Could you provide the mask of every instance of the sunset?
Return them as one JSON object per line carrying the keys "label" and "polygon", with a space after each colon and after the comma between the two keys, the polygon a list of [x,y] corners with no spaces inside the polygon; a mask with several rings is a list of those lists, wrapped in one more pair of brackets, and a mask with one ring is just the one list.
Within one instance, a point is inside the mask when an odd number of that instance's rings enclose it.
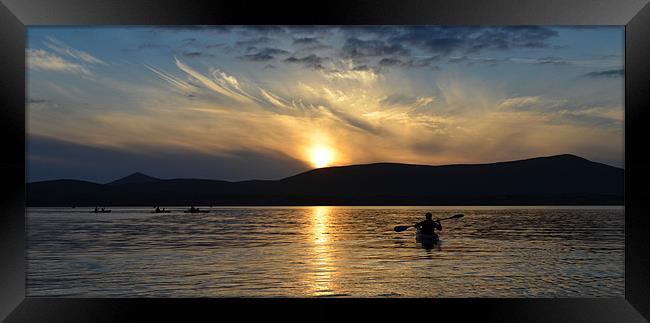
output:
{"label": "sunset", "polygon": [[134,171],[146,171],[158,177],[195,177],[230,180],[277,179],[317,167],[388,162],[434,165],[494,162],[569,153],[618,167],[623,163],[623,111],[622,107],[623,29],[618,27],[387,27],[201,27],[191,28],[46,28],[29,28],[27,62],[29,83],[27,116],[29,181],[67,177],[105,182]]}
{"label": "sunset", "polygon": [[26,170],[25,190],[27,250],[27,297],[297,298],[310,297],[403,298],[621,298],[625,296],[624,27],[616,26],[205,26],[59,27],[27,27]]}

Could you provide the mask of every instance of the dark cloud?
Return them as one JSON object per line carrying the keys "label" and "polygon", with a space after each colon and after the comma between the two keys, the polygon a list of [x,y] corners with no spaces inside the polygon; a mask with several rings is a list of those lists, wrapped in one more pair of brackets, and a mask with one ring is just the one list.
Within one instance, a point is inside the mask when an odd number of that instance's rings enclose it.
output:
{"label": "dark cloud", "polygon": [[511,26],[509,27],[493,27],[487,28],[465,27],[411,27],[406,29],[404,33],[396,34],[388,39],[393,44],[398,44],[415,46],[434,54],[449,55],[453,53],[477,53],[484,50],[509,50],[519,48],[537,48],[550,46],[547,41],[559,33],[548,28],[536,26]]}
{"label": "dark cloud", "polygon": [[464,63],[468,66],[471,66],[475,64],[483,64],[489,66],[495,66],[500,63],[509,61],[509,58],[500,59],[496,58],[482,57],[471,57],[465,56],[460,56],[452,57],[448,58],[447,63]]}
{"label": "dark cloud", "polygon": [[305,38],[300,38],[294,39],[293,44],[296,45],[310,46],[319,45],[321,44],[319,40],[317,38],[309,37],[303,37]]}
{"label": "dark cloud", "polygon": [[341,32],[349,37],[366,37],[370,36],[381,39],[385,39],[395,35],[405,28],[404,27],[386,26],[343,26],[339,28]]}
{"label": "dark cloud", "polygon": [[182,55],[188,57],[195,57],[193,58],[200,57],[214,57],[214,55],[209,53],[197,51],[185,51],[187,52],[183,52]]}
{"label": "dark cloud", "polygon": [[287,27],[283,26],[263,25],[265,26],[253,25],[247,25],[245,26],[238,26],[242,34],[251,36],[253,35],[276,36],[285,36],[289,32]]}
{"label": "dark cloud", "polygon": [[363,40],[356,38],[348,38],[342,48],[345,57],[357,58],[383,56],[398,55],[407,55],[411,52],[400,44],[396,43],[392,44],[387,43],[381,40]]}
{"label": "dark cloud", "polygon": [[274,48],[267,47],[260,49],[253,47],[248,47],[247,52],[256,51],[255,53],[245,55],[238,57],[243,60],[261,62],[270,61],[275,59],[277,55],[282,55],[290,53],[285,50]]}
{"label": "dark cloud", "polygon": [[414,68],[418,68],[431,66],[434,62],[436,62],[440,60],[440,56],[430,56],[432,57],[424,58],[412,58],[404,63],[402,66]]}
{"label": "dark cloud", "polygon": [[546,57],[538,58],[537,61],[538,64],[545,64],[564,65],[569,63],[565,60],[559,57],[558,57],[548,56],[550,57]]}
{"label": "dark cloud", "polygon": [[257,46],[261,44],[265,44],[274,42],[275,41],[271,38],[266,36],[259,36],[261,37],[257,37],[248,39],[240,40],[235,43],[237,46],[246,47]]}
{"label": "dark cloud", "polygon": [[285,50],[276,48],[265,47],[258,52],[263,53],[271,55],[277,55],[288,54],[289,52]]}
{"label": "dark cloud", "polygon": [[269,61],[274,59],[275,57],[271,55],[261,53],[257,53],[255,54],[251,54],[240,56],[238,57],[243,60],[244,60],[260,62]]}
{"label": "dark cloud", "polygon": [[385,58],[381,59],[378,63],[380,67],[392,67],[394,66],[410,68],[422,68],[432,66],[433,63],[440,60],[440,56],[433,56],[426,58],[411,58],[405,61],[399,59],[393,58]]}
{"label": "dark cloud", "polygon": [[623,77],[624,75],[624,69],[616,69],[614,70],[596,71],[585,74],[582,76],[593,78],[612,78]]}
{"label": "dark cloud", "polygon": [[372,68],[367,66],[368,65],[358,65],[360,66],[356,66],[351,70],[358,71],[368,71],[373,70]]}
{"label": "dark cloud", "polygon": [[395,58],[384,58],[380,60],[378,64],[383,67],[399,66],[403,64],[404,63],[400,60]]}
{"label": "dark cloud", "polygon": [[293,56],[286,59],[284,61],[288,63],[298,64],[302,64],[303,66],[315,69],[324,69],[324,66],[322,65],[327,58],[321,57],[314,54],[313,54],[300,58],[298,58]]}
{"label": "dark cloud", "polygon": [[301,38],[294,38],[293,43],[293,45],[297,47],[298,49],[309,50],[325,49],[330,48],[330,46],[323,44],[318,38],[312,37],[303,37]]}
{"label": "dark cloud", "polygon": [[37,109],[44,108],[56,108],[58,109],[62,107],[57,103],[47,99],[35,98],[29,98],[25,100],[27,104],[30,105],[30,108],[39,108]]}

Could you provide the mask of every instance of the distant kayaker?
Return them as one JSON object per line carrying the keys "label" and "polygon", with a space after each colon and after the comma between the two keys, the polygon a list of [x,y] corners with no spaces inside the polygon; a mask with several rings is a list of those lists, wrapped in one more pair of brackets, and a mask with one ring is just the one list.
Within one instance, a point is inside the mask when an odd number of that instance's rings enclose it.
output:
{"label": "distant kayaker", "polygon": [[420,222],[415,224],[414,227],[421,230],[421,233],[426,234],[435,234],[435,229],[442,230],[442,226],[441,225],[440,220],[432,220],[432,214],[428,211],[425,216],[426,216],[426,220]]}

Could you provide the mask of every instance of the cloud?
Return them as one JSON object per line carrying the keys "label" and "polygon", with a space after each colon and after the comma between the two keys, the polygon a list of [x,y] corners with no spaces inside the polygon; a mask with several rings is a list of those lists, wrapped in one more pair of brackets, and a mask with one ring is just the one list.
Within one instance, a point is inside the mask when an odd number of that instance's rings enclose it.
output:
{"label": "cloud", "polygon": [[614,78],[623,77],[624,75],[624,69],[614,69],[616,70],[595,71],[584,74],[583,76],[591,78]]}
{"label": "cloud", "polygon": [[147,64],[144,66],[156,74],[158,78],[168,83],[172,88],[174,90],[188,96],[193,95],[198,91],[198,88],[188,82],[187,82],[168,73]]}
{"label": "cloud", "polygon": [[513,26],[509,27],[491,27],[487,28],[465,27],[414,27],[406,28],[404,33],[397,33],[388,39],[393,44],[406,44],[420,48],[434,54],[449,55],[455,52],[462,54],[478,53],[484,50],[509,50],[519,48],[538,48],[550,46],[547,41],[559,33],[548,28],[536,26]]}
{"label": "cloud", "polygon": [[539,116],[543,120],[549,124],[560,124],[589,126],[597,128],[610,127],[621,127],[623,122],[622,108],[618,107],[604,107],[585,105],[577,105],[569,103],[567,100],[540,96],[525,96],[505,99],[499,102],[498,108],[504,111],[509,111],[521,113],[528,113]]}
{"label": "cloud", "polygon": [[434,101],[434,97],[415,97],[397,93],[398,94],[392,94],[384,98],[379,101],[380,104],[386,106],[424,106],[429,104]]}
{"label": "cloud", "polygon": [[91,71],[86,67],[80,64],[65,60],[65,59],[57,55],[44,50],[34,49],[27,49],[27,60],[28,68],[35,70],[41,70],[58,71],[81,75],[89,76],[92,75]]}
{"label": "cloud", "polygon": [[49,48],[60,54],[65,55],[84,62],[90,64],[103,65],[107,65],[107,63],[86,52],[75,49],[68,46],[64,43],[52,37],[48,37],[44,44]]}
{"label": "cloud", "polygon": [[407,55],[411,52],[401,44],[397,43],[390,44],[380,40],[362,40],[354,37],[347,39],[342,48],[345,57],[356,58],[370,57],[392,55]]}
{"label": "cloud", "polygon": [[[231,26],[229,34],[208,40],[227,44],[212,51],[205,50],[206,34],[179,34],[167,39],[170,46],[159,44],[177,56],[166,61],[157,54],[156,64],[147,60],[144,78],[128,79],[141,70],[120,70],[128,65],[112,66],[121,76],[114,80],[127,89],[105,87],[107,92],[62,78],[41,81],[41,90],[33,85],[36,106],[42,98],[60,99],[66,109],[77,102],[93,102],[71,115],[57,114],[55,109],[41,109],[29,116],[31,130],[96,146],[107,145],[126,150],[148,145],[211,155],[228,154],[237,149],[281,152],[293,158],[308,161],[307,147],[326,146],[337,152],[336,164],[390,161],[430,164],[454,162],[486,162],[563,151],[579,152],[576,147],[592,145],[594,151],[617,150],[617,129],[621,129],[621,107],[578,106],[583,100],[615,105],[619,89],[598,93],[571,83],[566,89],[544,88],[541,80],[516,83],[532,69],[539,70],[552,64],[570,64],[564,69],[571,70],[579,59],[594,62],[594,58],[576,55],[572,61],[553,55],[570,53],[553,49],[493,53],[510,49],[536,49],[552,45],[553,32],[546,28],[390,27],[373,27],[281,28],[263,31]],[[443,72],[432,72],[431,68],[449,61],[465,64],[487,64],[512,63],[508,68],[490,73],[448,65]],[[67,89],[77,85],[82,93],[80,99],[67,98],[46,87],[43,82],[59,83]],[[45,48],[47,53],[93,72],[94,64]],[[602,73],[621,65],[613,57],[609,62],[574,71],[574,75],[594,71]],[[200,57],[204,53],[220,54],[213,59],[191,60],[185,57]],[[140,51],[133,61],[149,58]],[[553,76],[546,81],[556,82],[565,78]],[[506,58],[525,54],[529,58]],[[155,42],[165,38],[145,38]]]}
{"label": "cloud", "polygon": [[[217,70],[214,70],[211,78],[200,73],[181,61],[177,58],[175,58],[176,66],[182,71],[192,78],[197,80],[204,86],[211,90],[215,93],[232,100],[236,102],[247,102],[251,99],[243,93],[232,89],[234,88],[239,89],[236,80],[229,78],[228,75]],[[221,75],[221,79],[217,78]]]}
{"label": "cloud", "polygon": [[266,47],[258,50],[255,48],[251,48],[252,51],[257,50],[257,52],[252,54],[248,54],[238,57],[239,59],[258,62],[265,62],[273,60],[279,55],[284,55],[289,53],[288,51],[276,48]]}
{"label": "cloud", "polygon": [[567,104],[567,101],[562,99],[557,99],[547,98],[539,95],[537,96],[525,96],[508,98],[500,101],[498,104],[498,108],[504,110],[529,111],[536,111],[540,112],[558,110],[558,108],[565,108]]}
{"label": "cloud", "polygon": [[549,56],[547,57],[538,58],[537,61],[538,64],[546,64],[563,65],[568,64],[568,62],[560,57]]}
{"label": "cloud", "polygon": [[190,57],[215,57],[215,55],[209,53],[198,51],[186,51],[182,53],[183,56]]}
{"label": "cloud", "polygon": [[373,83],[379,79],[380,75],[371,69],[365,70],[355,70],[333,70],[325,71],[324,74],[325,78],[331,81],[355,81],[364,84],[368,84]]}
{"label": "cloud", "polygon": [[306,67],[314,69],[324,69],[323,63],[328,59],[314,54],[312,54],[304,57],[299,58],[292,56],[285,59],[284,61],[288,63],[297,64],[301,64]]}
{"label": "cloud", "polygon": [[261,44],[272,43],[275,41],[271,38],[266,36],[261,36],[259,37],[258,37],[247,39],[237,41],[234,43],[238,46],[243,47],[257,46]]}
{"label": "cloud", "polygon": [[61,106],[57,103],[47,99],[32,98],[31,98],[26,99],[26,101],[29,109],[37,109],[37,110],[53,108],[61,108]]}
{"label": "cloud", "polygon": [[432,66],[433,63],[440,60],[440,56],[433,56],[425,58],[411,58],[405,61],[395,58],[383,58],[377,63],[381,67],[393,67],[398,66],[396,67],[415,68],[420,68]]}
{"label": "cloud", "polygon": [[378,64],[383,67],[398,66],[402,66],[400,65],[404,64],[401,60],[394,58],[384,58],[380,60]]}
{"label": "cloud", "polygon": [[313,46],[317,46],[321,45],[320,41],[316,38],[310,37],[302,37],[304,38],[300,38],[294,39],[293,43],[294,45],[305,46],[309,46],[309,47]]}

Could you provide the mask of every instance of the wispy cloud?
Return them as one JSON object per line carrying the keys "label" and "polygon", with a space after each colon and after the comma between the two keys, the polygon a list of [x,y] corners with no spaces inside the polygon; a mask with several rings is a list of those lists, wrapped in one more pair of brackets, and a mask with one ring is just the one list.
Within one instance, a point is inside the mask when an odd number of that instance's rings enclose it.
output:
{"label": "wispy cloud", "polygon": [[593,78],[614,78],[623,77],[624,75],[624,69],[617,69],[613,70],[597,71],[587,73],[582,76]]}
{"label": "wispy cloud", "polygon": [[198,89],[191,84],[181,79],[145,63],[145,67],[156,74],[160,79],[166,82],[171,85],[172,89],[189,96],[196,92]]}
{"label": "wispy cloud", "polygon": [[56,52],[62,55],[66,55],[77,60],[82,61],[89,64],[106,65],[108,64],[100,59],[86,52],[79,50],[75,49],[56,39],[49,36],[44,43],[47,47]]}
{"label": "wispy cloud", "polygon": [[[568,45],[559,49],[553,45],[572,43],[552,29],[544,27],[501,28],[445,27],[302,27],[266,28],[229,27],[223,30],[203,28],[141,34],[117,45],[115,52],[100,53],[87,45],[83,51],[65,45],[83,43],[63,32],[48,40],[46,46],[27,50],[28,64],[32,70],[52,70],[91,77],[80,80],[53,73],[38,73],[30,79],[32,105],[40,110],[30,115],[30,131],[94,146],[108,146],[123,150],[146,150],[141,147],[156,147],[157,151],[180,149],[224,156],[238,149],[277,152],[305,162],[309,160],[308,150],[318,145],[328,145],[336,154],[336,164],[390,161],[432,164],[454,162],[483,162],[557,153],[591,151],[601,155],[621,156],[622,107],[616,103],[621,89],[605,79],[623,76],[621,56],[610,57],[590,56]],[[133,50],[126,52],[119,49],[139,46],[166,49],[158,51]],[[60,110],[46,106],[45,99],[62,104]],[[575,76],[594,78],[590,81],[575,82]],[[616,53],[617,43],[603,53]],[[130,65],[116,63],[127,59]],[[498,64],[502,69],[486,68]]]}
{"label": "wispy cloud", "polygon": [[53,53],[48,52],[44,50],[34,49],[27,49],[27,64],[29,69],[40,70],[59,71],[88,76],[92,75],[91,71],[86,67],[80,64],[69,61]]}

